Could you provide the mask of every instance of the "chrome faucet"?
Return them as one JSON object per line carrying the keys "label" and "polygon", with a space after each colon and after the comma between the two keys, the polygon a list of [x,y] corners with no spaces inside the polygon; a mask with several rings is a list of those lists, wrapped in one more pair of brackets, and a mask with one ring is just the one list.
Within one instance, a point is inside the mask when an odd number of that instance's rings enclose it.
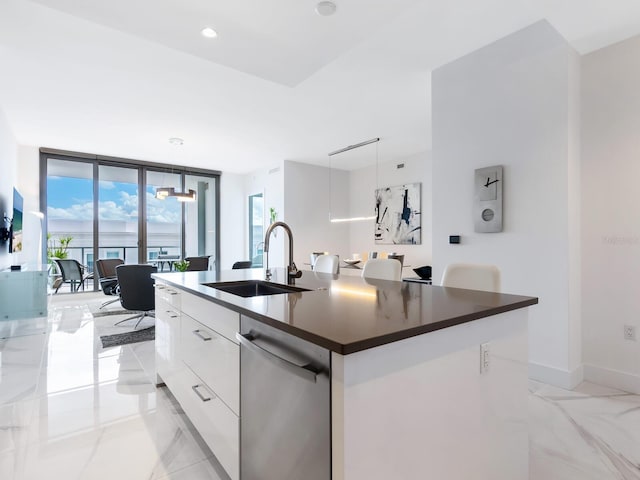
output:
{"label": "chrome faucet", "polygon": [[271,224],[268,228],[265,234],[264,249],[266,270],[265,271],[265,279],[269,281],[272,276],[269,267],[268,257],[270,238],[271,234],[276,227],[282,227],[288,235],[289,241],[289,264],[287,267],[287,283],[293,285],[296,278],[300,278],[303,272],[298,270],[293,260],[293,237],[291,229],[286,223],[278,221]]}

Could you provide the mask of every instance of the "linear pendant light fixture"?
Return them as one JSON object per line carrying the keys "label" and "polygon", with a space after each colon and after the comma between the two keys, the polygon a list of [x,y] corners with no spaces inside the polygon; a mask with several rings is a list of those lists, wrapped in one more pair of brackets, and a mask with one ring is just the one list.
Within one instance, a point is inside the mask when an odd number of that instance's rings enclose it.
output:
{"label": "linear pendant light fixture", "polygon": [[[188,192],[176,192],[175,187],[158,187],[155,192],[155,196],[157,199],[164,200],[169,197],[174,197],[177,201],[182,202],[192,202],[196,200],[196,191],[191,189],[188,190]],[[171,145],[179,147],[184,144],[184,139],[177,137],[172,137],[168,140]]]}
{"label": "linear pendant light fixture", "polygon": [[[374,138],[369,140],[345,147],[335,151],[329,153],[328,156],[330,157],[352,150],[371,144],[379,142],[381,138]],[[331,211],[330,213],[330,222],[333,223],[352,222],[361,221],[366,221],[375,219],[377,217],[375,215],[371,216],[362,216],[343,218],[331,218]],[[378,172],[377,173],[378,165],[378,145],[376,145],[376,185],[378,180],[377,178]],[[330,200],[331,198],[331,186],[330,188]],[[331,181],[331,174],[330,179]]]}
{"label": "linear pendant light fixture", "polygon": [[192,202],[196,200],[196,191],[192,189],[189,189],[188,192],[176,192],[174,187],[158,187],[156,189],[155,196],[157,199],[164,200],[169,197],[174,197],[177,201],[184,202]]}

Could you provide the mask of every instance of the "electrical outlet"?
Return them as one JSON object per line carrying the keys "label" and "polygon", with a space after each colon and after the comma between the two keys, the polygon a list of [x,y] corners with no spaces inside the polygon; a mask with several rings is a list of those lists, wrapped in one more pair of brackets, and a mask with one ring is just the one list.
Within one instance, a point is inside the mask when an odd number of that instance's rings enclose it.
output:
{"label": "electrical outlet", "polygon": [[485,343],[480,345],[480,375],[485,374],[489,371],[490,365],[490,352],[489,343]]}
{"label": "electrical outlet", "polygon": [[628,340],[636,341],[636,333],[635,326],[629,325],[625,325],[624,328],[624,337],[627,341]]}

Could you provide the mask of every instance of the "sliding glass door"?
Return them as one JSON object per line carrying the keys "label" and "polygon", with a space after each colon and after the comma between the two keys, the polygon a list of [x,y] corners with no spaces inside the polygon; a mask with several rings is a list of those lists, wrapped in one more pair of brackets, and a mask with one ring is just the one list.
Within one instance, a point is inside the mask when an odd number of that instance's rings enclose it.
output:
{"label": "sliding glass door", "polygon": [[[86,281],[82,286],[76,279],[72,282],[65,278],[59,266],[58,260],[76,260],[82,267],[82,276],[89,278],[89,288],[94,288],[89,277],[93,269],[94,209],[93,166],[89,163],[51,159],[48,165],[48,172],[46,180],[47,198],[47,236],[46,247],[52,286],[62,292],[88,287]],[[68,278],[74,274],[69,273]]]}
{"label": "sliding glass door", "polygon": [[104,259],[113,258],[123,259],[125,263],[138,263],[139,251],[139,170],[135,168],[122,167],[105,165],[99,165],[98,178],[98,199],[98,258]]}
{"label": "sliding glass door", "polygon": [[184,191],[194,190],[196,196],[195,201],[184,203],[185,252],[187,257],[198,256],[208,256],[211,269],[217,264],[216,252],[217,248],[217,221],[218,216],[217,193],[217,178],[197,175],[185,175]]}
{"label": "sliding glass door", "polygon": [[156,189],[161,188],[172,188],[176,191],[181,191],[181,176],[177,174],[154,171],[146,171],[146,189],[145,193],[146,207],[145,227],[146,234],[147,256],[146,260],[157,264],[159,270],[170,269],[174,262],[182,257],[182,203],[177,201],[176,197],[170,196],[162,199],[156,197]]}
{"label": "sliding glass door", "polygon": [[[119,258],[128,263],[153,263],[161,270],[171,270],[174,262],[189,256],[210,256],[210,266],[215,268],[219,246],[219,203],[218,174],[213,172],[181,170],[177,173],[175,167],[123,160],[94,158],[77,158],[61,154],[41,153],[41,208],[46,214],[46,227],[49,247],[43,254],[51,262],[55,256],[75,259],[86,268],[85,273],[88,278],[84,288],[99,288],[98,279],[91,276],[97,258]],[[167,189],[172,193],[166,197],[156,195],[157,189]],[[191,196],[180,195],[191,190],[195,193]]]}

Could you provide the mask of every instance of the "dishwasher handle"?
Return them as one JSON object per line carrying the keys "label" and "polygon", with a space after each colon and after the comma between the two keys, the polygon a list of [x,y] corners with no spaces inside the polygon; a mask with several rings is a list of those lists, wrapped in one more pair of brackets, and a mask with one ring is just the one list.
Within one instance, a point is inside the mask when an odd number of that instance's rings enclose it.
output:
{"label": "dishwasher handle", "polygon": [[311,364],[303,365],[299,365],[272,353],[253,342],[254,337],[249,334],[244,335],[236,332],[236,338],[240,343],[243,346],[255,353],[263,356],[278,366],[300,377],[310,381],[316,384],[316,378],[320,371]]}

